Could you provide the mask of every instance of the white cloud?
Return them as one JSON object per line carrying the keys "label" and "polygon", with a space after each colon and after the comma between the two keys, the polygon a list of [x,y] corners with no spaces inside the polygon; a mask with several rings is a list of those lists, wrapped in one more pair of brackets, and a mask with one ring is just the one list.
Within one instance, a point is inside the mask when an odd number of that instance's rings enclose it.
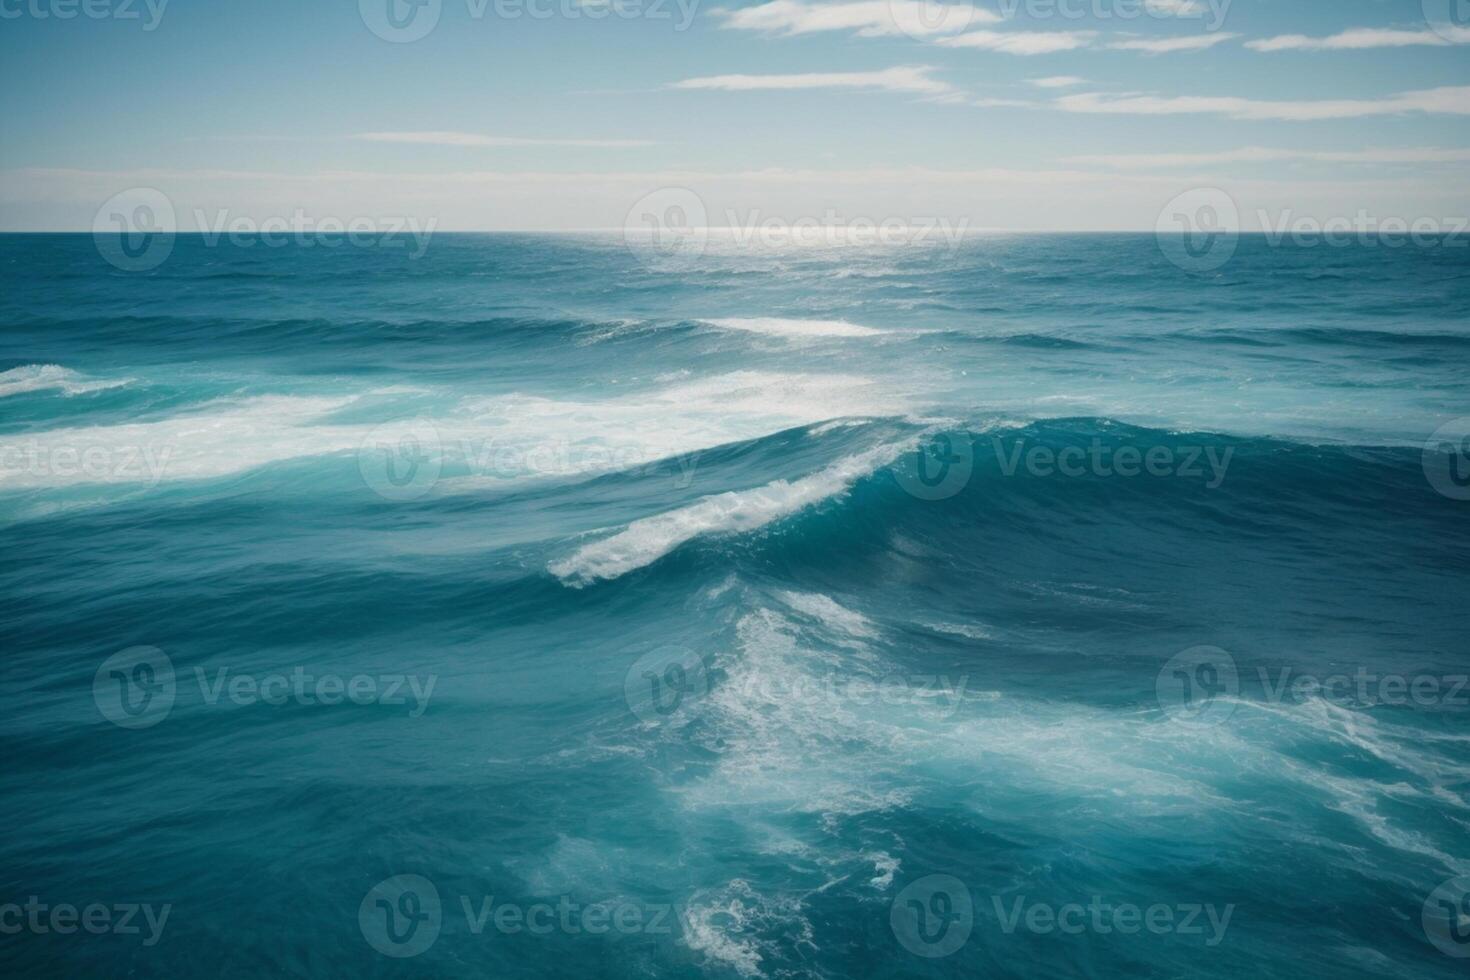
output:
{"label": "white cloud", "polygon": [[1112,94],[1087,93],[1060,96],[1052,103],[1056,108],[1073,113],[1153,115],[1211,114],[1246,120],[1275,120],[1298,121],[1355,118],[1413,112],[1470,116],[1470,85],[1413,91],[1376,99],[1355,99],[1288,101],[1259,100],[1236,97],[1165,97],[1135,94]]}
{"label": "white cloud", "polygon": [[1226,163],[1253,163],[1297,160],[1333,163],[1398,164],[1459,163],[1470,162],[1470,149],[1410,148],[1390,148],[1343,151],[1313,151],[1258,147],[1244,147],[1236,149],[1199,153],[1128,154],[1109,155],[1088,154],[1063,158],[1064,162],[1085,165],[1097,165],[1120,169],[1140,169],[1211,165]]}
{"label": "white cloud", "polygon": [[1025,56],[1046,54],[1077,49],[1087,47],[1096,35],[1096,31],[1012,32],[1001,32],[981,30],[935,40],[938,45],[959,48],[975,48]]}
{"label": "white cloud", "polygon": [[982,97],[970,101],[970,105],[978,107],[1027,108],[1034,108],[1037,104],[1031,101],[1003,98]]}
{"label": "white cloud", "polygon": [[831,3],[806,3],[801,0],[771,0],[766,3],[735,9],[716,9],[711,12],[723,19],[725,28],[779,33],[787,36],[829,31],[852,31],[863,37],[902,35],[918,37],[959,32],[973,24],[998,23],[1001,19],[999,15],[966,3],[943,4],[914,0],[859,0]]}
{"label": "white cloud", "polygon": [[1442,25],[1432,30],[1408,30],[1369,28],[1350,29],[1328,37],[1311,37],[1303,35],[1283,35],[1267,39],[1248,41],[1245,46],[1255,51],[1268,52],[1288,50],[1354,50],[1393,47],[1418,46],[1448,46],[1452,44],[1470,43],[1470,28]]}
{"label": "white cloud", "polygon": [[1106,47],[1116,50],[1135,50],[1150,53],[1165,53],[1203,50],[1240,36],[1234,33],[1221,32],[1187,36],[1156,39],[1131,39],[1109,43]]}
{"label": "white cloud", "polygon": [[1072,87],[1078,85],[1086,84],[1088,80],[1075,76],[1051,76],[1042,78],[1028,79],[1029,84],[1037,87],[1051,89]]}
{"label": "white cloud", "polygon": [[392,132],[371,132],[355,134],[352,139],[373,142],[461,147],[533,147],[548,146],[614,148],[637,147],[655,145],[651,140],[535,138],[493,136],[471,133],[447,131],[396,131]]}
{"label": "white cloud", "polygon": [[765,75],[733,74],[686,79],[673,84],[672,88],[735,91],[823,89],[871,89],[932,95],[943,95],[953,91],[953,87],[945,82],[929,77],[928,73],[934,70],[931,66],[907,66],[867,72],[810,73]]}
{"label": "white cloud", "polygon": [[1145,8],[1152,13],[1182,17],[1199,17],[1206,11],[1204,5],[1196,0],[1145,0]]}

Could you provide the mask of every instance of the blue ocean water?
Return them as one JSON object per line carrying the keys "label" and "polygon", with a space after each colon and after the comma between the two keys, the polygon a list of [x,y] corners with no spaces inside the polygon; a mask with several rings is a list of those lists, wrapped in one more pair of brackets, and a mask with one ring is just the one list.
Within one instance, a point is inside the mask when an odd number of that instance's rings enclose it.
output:
{"label": "blue ocean water", "polygon": [[90,236],[0,235],[0,600],[7,832],[0,841],[0,962],[10,974],[72,976],[923,977],[1446,977],[1462,975],[1470,948],[1469,504],[1465,382],[1470,364],[1470,251],[1241,239],[1232,261],[1210,272],[1180,269],[1146,236],[972,236],[958,246],[753,247],[715,239],[699,255],[663,255],[609,236],[435,235],[427,251],[179,238],[161,266],[134,272],[106,262]]}

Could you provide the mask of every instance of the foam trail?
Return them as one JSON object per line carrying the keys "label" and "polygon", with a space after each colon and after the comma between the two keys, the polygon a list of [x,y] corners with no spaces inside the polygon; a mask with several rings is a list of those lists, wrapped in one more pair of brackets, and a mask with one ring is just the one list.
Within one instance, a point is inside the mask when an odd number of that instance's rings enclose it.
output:
{"label": "foam trail", "polygon": [[793,481],[778,480],[750,490],[732,491],[703,498],[689,506],[630,523],[623,531],[581,547],[568,558],[550,563],[547,568],[565,583],[577,588],[601,579],[613,579],[659,559],[687,541],[702,535],[750,531],[846,490],[858,480],[895,461],[911,443],[883,445],[846,458],[818,472]]}
{"label": "foam trail", "polygon": [[31,364],[0,372],[0,398],[46,390],[58,390],[65,396],[69,396],[126,385],[132,379],[87,379],[77,372],[55,364]]}
{"label": "foam trail", "polygon": [[[902,408],[867,378],[846,374],[816,375],[738,371],[602,400],[565,400],[516,393],[463,398],[442,413],[425,420],[435,434],[438,455],[465,463],[469,476],[445,476],[446,488],[467,489],[531,476],[580,477],[679,456],[797,426],[842,417],[887,414]],[[265,395],[209,402],[154,421],[57,429],[0,437],[0,490],[99,484],[156,483],[229,476],[283,460],[354,452],[374,432],[377,422],[335,420],[331,413],[360,401],[354,396]],[[395,394],[400,389],[386,388],[369,394]]]}
{"label": "foam trail", "polygon": [[810,320],[769,317],[731,318],[709,319],[700,321],[722,329],[737,330],[791,338],[852,337],[881,336],[885,331],[850,323],[842,320]]}

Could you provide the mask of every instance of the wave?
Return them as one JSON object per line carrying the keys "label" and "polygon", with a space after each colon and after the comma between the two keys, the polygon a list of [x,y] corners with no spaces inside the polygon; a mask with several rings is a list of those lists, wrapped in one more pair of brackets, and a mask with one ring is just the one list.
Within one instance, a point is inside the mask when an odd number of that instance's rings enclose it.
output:
{"label": "wave", "polygon": [[[520,393],[462,397],[437,392],[439,409],[430,414],[423,408],[437,393],[399,386],[337,396],[271,394],[204,402],[155,421],[50,429],[0,438],[0,486],[9,489],[207,479],[234,475],[284,460],[341,455],[357,451],[381,425],[412,426],[430,454],[439,460],[448,489],[533,477],[583,477],[651,463],[834,418],[893,414],[903,406],[870,379],[854,375],[738,371],[675,383],[601,400],[545,397]],[[123,457],[155,461],[147,466],[111,465]],[[402,398],[412,394],[412,423],[404,422]],[[72,458],[90,459],[97,465],[77,466]]]}
{"label": "wave", "polygon": [[617,577],[656,561],[684,543],[703,535],[747,532],[848,490],[856,481],[895,461],[911,444],[886,444],[848,457],[816,473],[794,480],[778,479],[757,488],[714,495],[682,508],[636,521],[617,533],[584,546],[567,558],[549,563],[548,570],[574,588]]}
{"label": "wave", "polygon": [[842,337],[862,337],[883,336],[886,332],[875,328],[858,325],[844,320],[811,320],[770,317],[730,318],[708,319],[699,321],[722,329],[743,331],[795,339]]}
{"label": "wave", "polygon": [[94,379],[56,364],[29,364],[0,373],[0,398],[40,391],[58,390],[66,397],[128,385],[132,379]]}

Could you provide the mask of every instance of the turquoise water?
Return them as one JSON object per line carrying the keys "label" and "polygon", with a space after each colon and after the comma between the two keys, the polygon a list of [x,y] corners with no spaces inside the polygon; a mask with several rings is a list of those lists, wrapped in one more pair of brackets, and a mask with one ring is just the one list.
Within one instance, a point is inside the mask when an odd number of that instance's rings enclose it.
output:
{"label": "turquoise water", "polygon": [[1246,237],[1222,269],[1192,273],[1167,262],[1151,236],[995,236],[945,246],[744,248],[716,239],[700,256],[664,256],[610,237],[436,235],[426,252],[180,239],[157,269],[132,273],[104,262],[90,236],[0,236],[0,493],[6,833],[0,846],[0,960],[10,972],[57,976],[346,975],[613,977],[1455,977],[1470,951],[1470,739],[1465,616],[1470,556],[1465,380],[1470,362],[1470,251],[1454,247],[1314,246]]}

